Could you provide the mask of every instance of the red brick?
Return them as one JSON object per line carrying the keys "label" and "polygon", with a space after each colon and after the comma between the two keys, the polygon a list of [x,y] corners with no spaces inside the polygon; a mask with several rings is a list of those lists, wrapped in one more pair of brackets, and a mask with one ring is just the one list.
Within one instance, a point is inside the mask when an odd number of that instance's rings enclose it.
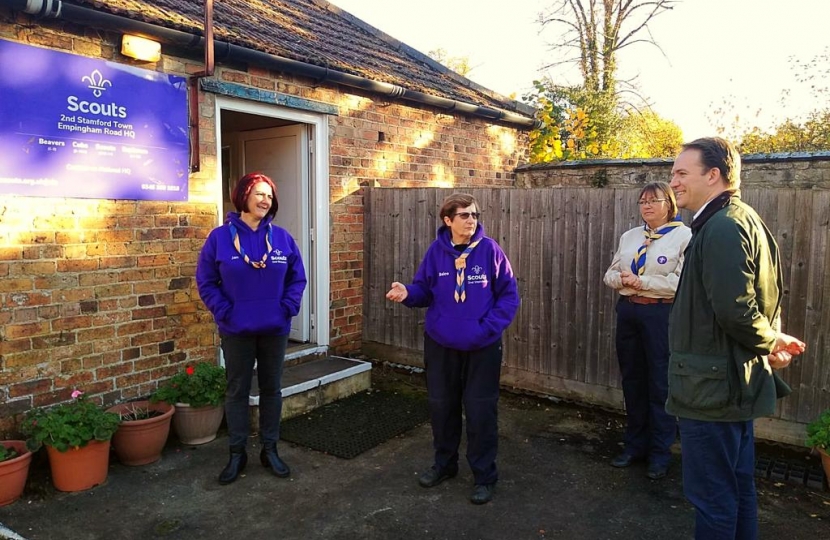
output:
{"label": "red brick", "polygon": [[104,380],[102,379],[112,378],[130,373],[133,371],[133,365],[130,361],[130,363],[117,364],[100,368],[95,371],[95,375],[98,380]]}
{"label": "red brick", "polygon": [[3,362],[4,368],[7,369],[17,368],[46,363],[50,360],[50,350],[46,349],[34,351],[36,350],[4,355]]}

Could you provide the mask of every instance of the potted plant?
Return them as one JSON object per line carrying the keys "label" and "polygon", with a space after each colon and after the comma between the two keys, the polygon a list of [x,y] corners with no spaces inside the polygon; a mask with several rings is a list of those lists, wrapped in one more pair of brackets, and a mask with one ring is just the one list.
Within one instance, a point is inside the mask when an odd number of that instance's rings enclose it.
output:
{"label": "potted plant", "polygon": [[807,426],[807,434],[806,445],[812,447],[818,451],[821,457],[823,467],[828,484],[830,484],[830,409],[827,409],[814,421]]}
{"label": "potted plant", "polygon": [[112,445],[116,455],[121,463],[130,466],[144,465],[160,460],[170,429],[171,419],[175,411],[174,406],[164,402],[153,403],[145,400],[115,405],[106,410],[119,415],[120,423],[112,439]]}
{"label": "potted plant", "polygon": [[21,496],[25,486],[32,457],[32,453],[27,449],[25,441],[17,440],[0,441],[0,507],[13,503]]}
{"label": "potted plant", "polygon": [[176,412],[173,418],[173,425],[181,443],[193,445],[203,444],[214,440],[224,415],[223,403],[226,389],[225,367],[210,363],[200,363],[195,365],[189,365],[158,388],[151,398],[152,402],[165,402],[175,405]]}
{"label": "potted plant", "polygon": [[53,484],[58,491],[81,491],[91,488],[106,481],[109,459],[110,441],[119,424],[119,415],[107,412],[96,404],[86,399],[82,391],[74,390],[72,394],[73,401],[52,407],[32,410],[27,413],[21,426],[21,431],[28,436],[27,446],[32,452],[45,445],[48,454]]}

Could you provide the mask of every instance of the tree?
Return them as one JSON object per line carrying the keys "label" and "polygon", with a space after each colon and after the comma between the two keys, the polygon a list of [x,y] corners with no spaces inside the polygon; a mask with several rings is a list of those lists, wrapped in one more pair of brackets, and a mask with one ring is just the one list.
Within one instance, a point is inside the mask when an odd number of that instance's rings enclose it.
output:
{"label": "tree", "polygon": [[[796,82],[802,85],[808,85],[815,103],[824,104],[809,112],[801,119],[787,118],[776,123],[772,130],[768,131],[755,126],[746,127],[741,125],[739,116],[734,118],[732,126],[718,126],[719,133],[731,131],[741,153],[764,153],[830,151],[830,105],[827,105],[830,94],[830,48],[826,48],[823,52],[809,61],[804,62],[793,59],[793,69],[796,74]],[[791,99],[792,89],[787,89],[782,92],[781,101],[783,106]]]}
{"label": "tree", "polygon": [[[547,67],[576,63],[583,81],[580,85],[555,84],[550,78],[534,82],[534,90],[523,98],[538,108],[543,127],[531,134],[531,159],[536,162],[563,159],[583,159],[593,157],[651,157],[643,154],[659,150],[658,156],[673,146],[679,128],[650,111],[648,105],[629,81],[619,82],[617,72],[617,55],[623,48],[638,43],[654,43],[647,25],[657,16],[672,9],[676,1],[670,0],[558,0],[538,18],[543,28],[552,27],[565,31],[551,47],[561,58]],[[645,134],[660,125],[666,144],[654,146],[647,143]],[[630,92],[639,99],[637,104],[625,102],[620,96]],[[648,115],[636,120],[642,109]],[[628,142],[622,137],[636,137]]]}
{"label": "tree", "polygon": [[617,55],[624,48],[637,43],[649,43],[660,48],[650,36],[649,23],[659,15],[673,9],[676,0],[586,0],[558,0],[544,13],[540,14],[539,21],[543,29],[547,27],[565,28],[555,43],[550,44],[551,50],[560,54],[563,58],[545,67],[550,67],[568,63],[577,63],[583,81],[582,86],[589,92],[604,94],[616,94],[618,90],[617,69]]}
{"label": "tree", "polygon": [[663,118],[652,111],[647,110],[642,112],[632,111],[623,117],[621,132],[618,137],[620,157],[631,158],[672,157],[678,154],[683,143],[682,129],[673,122]]}
{"label": "tree", "polygon": [[441,48],[428,51],[427,55],[451,70],[465,77],[470,73],[473,69],[467,56],[450,56],[445,49]]}
{"label": "tree", "polygon": [[567,87],[554,85],[550,80],[534,81],[534,90],[523,96],[523,100],[538,109],[536,116],[541,122],[541,127],[530,132],[530,160],[534,163],[564,160],[575,160],[595,158],[633,158],[670,157],[676,155],[682,143],[682,130],[673,122],[661,117],[650,109],[619,108],[609,94],[590,92],[580,86]]}

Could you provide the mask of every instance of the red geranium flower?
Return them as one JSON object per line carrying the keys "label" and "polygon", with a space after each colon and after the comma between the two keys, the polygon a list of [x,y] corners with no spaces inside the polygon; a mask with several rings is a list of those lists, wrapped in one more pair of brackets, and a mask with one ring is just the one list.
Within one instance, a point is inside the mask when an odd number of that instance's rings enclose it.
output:
{"label": "red geranium flower", "polygon": [[195,370],[193,366],[187,366],[185,372],[186,370],[186,374],[189,376],[194,374]]}

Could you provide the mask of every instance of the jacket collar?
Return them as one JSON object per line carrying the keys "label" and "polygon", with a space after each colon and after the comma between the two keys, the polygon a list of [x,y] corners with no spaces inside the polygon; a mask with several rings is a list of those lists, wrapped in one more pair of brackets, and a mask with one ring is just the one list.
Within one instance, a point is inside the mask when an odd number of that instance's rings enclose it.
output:
{"label": "jacket collar", "polygon": [[729,204],[733,198],[740,199],[740,191],[736,189],[732,190],[727,190],[723,192],[708,203],[701,214],[696,217],[692,222],[690,226],[693,234],[699,231],[703,226],[711,217]]}

